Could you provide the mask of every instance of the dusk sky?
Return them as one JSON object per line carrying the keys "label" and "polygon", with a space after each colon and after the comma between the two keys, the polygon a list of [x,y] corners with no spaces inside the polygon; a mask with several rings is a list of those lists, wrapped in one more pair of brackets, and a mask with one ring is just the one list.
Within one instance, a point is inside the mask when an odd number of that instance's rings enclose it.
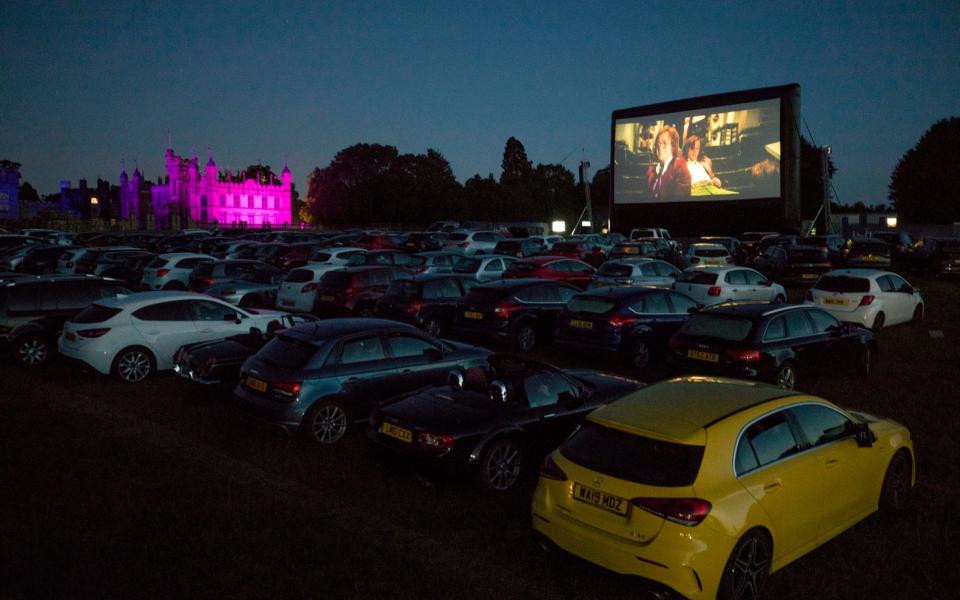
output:
{"label": "dusk sky", "polygon": [[435,148],[447,158],[461,183],[475,174],[498,176],[505,140],[518,137],[533,163],[561,163],[575,173],[579,159],[591,160],[594,170],[608,164],[612,110],[694,96],[791,83],[801,85],[801,112],[817,144],[832,146],[837,173],[834,182],[841,202],[886,203],[890,172],[900,158],[936,120],[960,113],[960,6],[955,2],[786,2],[730,3],[455,2],[189,3],[56,3],[6,2],[0,18],[0,157],[22,163],[21,175],[43,194],[57,191],[60,179],[117,182],[122,158],[132,172],[134,158],[149,179],[160,176],[169,132],[177,153],[205,155],[211,146],[219,167],[237,169],[260,160],[279,171],[286,156],[300,190],[313,166],[326,166],[338,150],[359,142],[389,144],[412,154]]}

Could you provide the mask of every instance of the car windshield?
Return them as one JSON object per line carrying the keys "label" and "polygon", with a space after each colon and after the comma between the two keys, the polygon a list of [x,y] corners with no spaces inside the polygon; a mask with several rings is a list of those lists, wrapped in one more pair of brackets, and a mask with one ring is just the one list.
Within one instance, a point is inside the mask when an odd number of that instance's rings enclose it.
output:
{"label": "car windshield", "polygon": [[870,289],[870,281],[866,278],[829,275],[824,275],[814,284],[814,289],[830,292],[843,293],[867,293]]}
{"label": "car windshield", "polygon": [[678,278],[678,282],[704,285],[714,285],[717,280],[717,273],[706,271],[692,270],[694,271],[685,271],[680,274]]}
{"label": "car windshield", "polygon": [[752,328],[753,324],[751,320],[746,318],[722,315],[708,314],[698,314],[691,317],[683,326],[680,331],[686,335],[696,337],[706,337],[729,341],[742,341],[746,340]]}
{"label": "car windshield", "polygon": [[560,451],[564,457],[585,468],[617,478],[645,485],[672,487],[687,486],[693,483],[699,471],[704,452],[703,446],[672,443],[621,431],[593,423],[587,423],[577,431],[561,446]]}

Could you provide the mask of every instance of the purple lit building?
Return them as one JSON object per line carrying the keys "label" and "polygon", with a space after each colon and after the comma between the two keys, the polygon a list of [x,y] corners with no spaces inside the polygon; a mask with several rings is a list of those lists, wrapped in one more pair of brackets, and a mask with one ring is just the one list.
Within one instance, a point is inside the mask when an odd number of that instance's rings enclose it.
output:
{"label": "purple lit building", "polygon": [[[188,219],[203,223],[216,223],[224,227],[244,224],[253,227],[285,225],[291,223],[291,173],[285,165],[279,183],[270,175],[269,180],[260,181],[242,176],[240,180],[234,180],[228,171],[224,177],[220,177],[212,155],[201,172],[196,155],[191,159],[182,158],[168,148],[165,156],[167,176],[162,183],[151,186],[151,201],[153,217],[157,226],[170,226],[175,214],[181,226],[186,226]],[[132,214],[143,222],[145,214],[136,192],[142,177],[137,169],[129,180],[125,171],[121,174],[121,218],[126,219]]]}

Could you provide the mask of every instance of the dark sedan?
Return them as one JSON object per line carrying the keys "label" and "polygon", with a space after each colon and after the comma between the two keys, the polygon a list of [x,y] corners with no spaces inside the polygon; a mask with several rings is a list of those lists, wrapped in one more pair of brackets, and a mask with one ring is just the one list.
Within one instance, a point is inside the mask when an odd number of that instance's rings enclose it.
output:
{"label": "dark sedan", "polygon": [[450,330],[457,310],[458,303],[467,292],[479,283],[475,278],[459,275],[443,274],[417,276],[409,280],[398,280],[391,283],[383,297],[377,303],[374,312],[376,316],[407,322],[417,326],[434,336],[438,336]]}
{"label": "dark sedan", "polygon": [[590,284],[595,273],[595,269],[583,261],[555,256],[538,256],[512,262],[503,275],[503,279],[528,278],[535,278],[562,281],[584,289]]}
{"label": "dark sedan", "polygon": [[639,382],[588,370],[560,370],[549,365],[511,356],[493,355],[486,366],[469,369],[464,374],[454,373],[448,385],[423,389],[387,402],[371,412],[369,436],[376,442],[398,453],[439,462],[453,469],[475,471],[482,486],[493,490],[505,491],[513,487],[538,458],[562,442],[589,411],[642,387]]}
{"label": "dark sedan", "polygon": [[309,440],[328,445],[340,440],[354,421],[367,419],[373,406],[398,394],[406,393],[425,386],[442,384],[452,369],[465,370],[472,367],[485,365],[489,351],[478,347],[436,339],[407,324],[387,320],[347,318],[304,324],[279,333],[243,364],[239,383],[234,392],[242,407],[255,417],[286,430],[300,430]]}
{"label": "dark sedan", "polygon": [[845,368],[868,374],[872,371],[877,355],[877,347],[873,333],[862,327],[842,323],[826,312],[813,306],[786,306],[761,303],[727,303],[708,308],[693,316],[669,341],[668,361],[674,369],[685,373],[721,375],[763,380],[787,389],[794,389],[800,378],[815,374],[833,374]]}
{"label": "dark sedan", "polygon": [[608,287],[575,296],[565,307],[559,317],[554,341],[573,350],[595,352],[625,359],[636,369],[643,370],[653,361],[664,358],[668,339],[700,308],[696,302],[681,293],[651,288],[618,288]]}

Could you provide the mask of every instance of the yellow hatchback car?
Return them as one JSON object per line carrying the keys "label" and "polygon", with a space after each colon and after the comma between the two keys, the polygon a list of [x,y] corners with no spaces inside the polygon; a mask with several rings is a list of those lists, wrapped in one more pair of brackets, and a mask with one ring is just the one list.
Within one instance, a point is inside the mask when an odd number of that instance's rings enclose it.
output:
{"label": "yellow hatchback car", "polygon": [[840,408],[821,398],[750,381],[690,376],[654,384],[590,413],[585,424],[544,460],[532,504],[533,528],[564,550],[616,572],[651,579],[689,598],[747,599],[759,597],[768,574],[782,568],[878,510],[896,512],[904,508],[914,483],[914,453],[909,431],[899,423]]}

